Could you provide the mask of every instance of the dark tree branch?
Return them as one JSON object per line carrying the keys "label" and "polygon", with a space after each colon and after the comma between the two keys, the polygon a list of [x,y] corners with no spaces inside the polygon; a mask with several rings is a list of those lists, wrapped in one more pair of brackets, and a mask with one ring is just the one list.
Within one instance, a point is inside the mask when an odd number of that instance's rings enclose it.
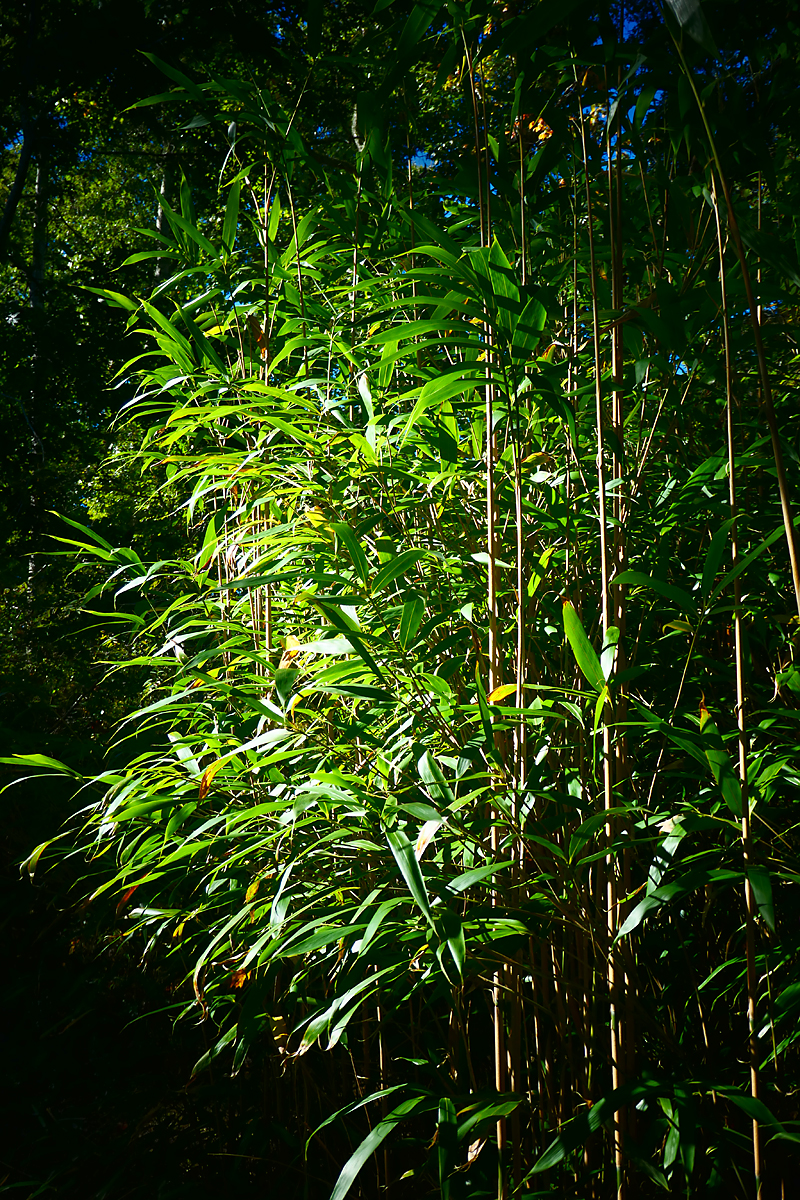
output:
{"label": "dark tree branch", "polygon": [[8,239],[19,202],[22,196],[32,156],[33,142],[33,132],[30,127],[26,127],[23,132],[23,142],[13,184],[7,199],[0,222],[0,261],[5,261],[7,256],[6,249]]}

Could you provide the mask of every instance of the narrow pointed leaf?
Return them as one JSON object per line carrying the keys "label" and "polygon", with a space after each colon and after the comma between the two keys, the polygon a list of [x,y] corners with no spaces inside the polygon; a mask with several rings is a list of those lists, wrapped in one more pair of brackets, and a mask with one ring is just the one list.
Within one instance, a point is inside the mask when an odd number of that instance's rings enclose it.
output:
{"label": "narrow pointed leaf", "polygon": [[417,905],[431,926],[435,927],[434,918],[420,866],[415,854],[414,846],[402,830],[386,830],[387,841],[400,871]]}
{"label": "narrow pointed leaf", "polygon": [[715,780],[730,810],[739,818],[742,814],[742,795],[740,783],[736,776],[732,762],[719,731],[708,710],[702,705],[700,715],[700,724],[701,738],[705,755]]}
{"label": "narrow pointed leaf", "polygon": [[599,693],[603,691],[605,680],[599,659],[584,630],[576,611],[570,601],[565,599],[563,603],[563,616],[565,633],[578,665],[582,673],[592,688]]}

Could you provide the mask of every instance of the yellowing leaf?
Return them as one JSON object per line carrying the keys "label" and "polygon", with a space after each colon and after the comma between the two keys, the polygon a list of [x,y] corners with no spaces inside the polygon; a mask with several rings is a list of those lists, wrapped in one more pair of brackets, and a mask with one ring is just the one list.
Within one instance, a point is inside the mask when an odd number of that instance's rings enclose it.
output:
{"label": "yellowing leaf", "polygon": [[245,899],[247,903],[254,899],[258,892],[260,884],[260,878],[256,878],[247,889]]}
{"label": "yellowing leaf", "polygon": [[[269,1017],[272,1027],[272,1034],[277,1047],[280,1053],[285,1054],[289,1037],[289,1031],[288,1026],[284,1018],[280,1015],[270,1015]],[[302,1044],[299,1053],[305,1053]],[[310,1045],[304,1045],[307,1051]]]}
{"label": "yellowing leaf", "polygon": [[247,326],[251,336],[260,348],[262,353],[262,358],[265,354],[268,343],[266,332],[263,330],[259,321],[252,313],[247,318]]}
{"label": "yellowing leaf", "polygon": [[293,635],[288,635],[285,640],[283,653],[279,665],[279,669],[284,669],[289,667],[301,649],[301,643],[299,639]]}
{"label": "yellowing leaf", "polygon": [[487,696],[487,700],[491,703],[499,702],[501,700],[516,692],[517,684],[508,684],[498,686]]}
{"label": "yellowing leaf", "polygon": [[442,824],[441,820],[437,819],[426,822],[422,827],[418,836],[415,846],[415,856],[418,862],[436,832]]}
{"label": "yellowing leaf", "polygon": [[486,1139],[478,1139],[470,1144],[468,1151],[468,1164],[471,1165],[477,1158],[486,1142]]}
{"label": "yellowing leaf", "polygon": [[[523,464],[532,464],[554,470],[557,465],[555,458],[548,452],[534,452],[526,457],[523,461]],[[553,551],[553,547],[544,552],[549,556]]]}
{"label": "yellowing leaf", "polygon": [[218,772],[225,763],[226,759],[222,758],[212,763],[204,772],[201,778],[198,791],[198,797],[200,801],[204,800],[209,790],[211,783]]}

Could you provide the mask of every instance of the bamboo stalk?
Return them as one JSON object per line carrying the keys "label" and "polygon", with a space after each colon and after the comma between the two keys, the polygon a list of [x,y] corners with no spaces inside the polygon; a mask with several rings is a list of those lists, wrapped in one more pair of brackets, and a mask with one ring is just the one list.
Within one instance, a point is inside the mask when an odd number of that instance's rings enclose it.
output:
{"label": "bamboo stalk", "polygon": [[482,247],[488,244],[488,239],[484,219],[484,199],[483,188],[484,184],[482,164],[483,157],[481,143],[478,112],[472,56],[462,28],[461,33],[467,66],[470,88],[470,95],[473,111],[474,133],[477,167],[480,238],[480,243]]}
{"label": "bamboo stalk", "polygon": [[[627,550],[625,524],[628,490],[624,443],[625,431],[624,349],[623,325],[615,320],[612,332],[612,373],[613,381],[612,422],[615,434],[613,473],[617,484],[613,495],[614,537],[614,577],[626,570]],[[623,194],[622,107],[618,93],[616,117],[616,140],[613,157],[609,131],[608,149],[609,203],[612,279],[612,307],[617,314],[624,309]],[[618,1078],[620,1085],[634,1074],[636,1044],[633,981],[619,964],[622,981],[623,1005],[620,1015],[619,1060]],[[625,649],[626,617],[626,590],[612,584],[613,623],[619,630],[614,668],[616,672],[623,673],[627,664]],[[617,789],[628,773],[626,738],[624,732],[615,737],[613,775]],[[624,687],[615,692],[614,719],[624,727],[627,716],[627,703]],[[627,844],[622,852],[622,888],[624,896],[630,893],[631,851]],[[628,1131],[635,1137],[635,1108],[620,1110],[622,1137]],[[620,44],[624,41],[625,7],[623,0],[619,7],[617,36]],[[625,915],[616,897],[613,915],[614,935]],[[622,87],[622,69],[620,65],[617,70],[617,88]]]}
{"label": "bamboo stalk", "polygon": [[262,378],[266,383],[269,373],[270,359],[270,286],[269,241],[269,211],[272,192],[276,177],[276,172],[274,168],[269,184],[267,186],[267,159],[265,159],[264,172],[264,225],[263,229],[264,239],[265,306],[264,325],[263,323],[264,336]]}
{"label": "bamboo stalk", "polygon": [[[410,125],[407,118],[406,127],[407,169],[411,251],[410,262],[412,277],[413,316],[415,323],[418,319],[417,292],[417,281],[415,276],[416,262],[416,257],[414,253],[416,242],[414,218],[414,200],[410,134]],[[417,348],[415,353],[417,369],[421,369],[422,363],[418,342],[418,338],[414,338]]]}
{"label": "bamboo stalk", "polygon": [[[522,499],[522,484],[521,461],[523,452],[518,421],[514,449],[514,494],[516,529],[516,547],[517,635],[515,676],[516,686],[515,703],[520,710],[524,708],[525,702],[524,690],[526,670],[526,613],[527,583],[524,564],[524,517]],[[519,803],[526,785],[527,727],[525,717],[521,715],[517,721],[516,732],[515,765],[517,800],[515,818],[519,818]]]}
{"label": "bamboo stalk", "polygon": [[[747,735],[745,711],[744,664],[740,577],[734,579],[734,643],[736,672],[738,743],[738,765],[741,794],[741,833],[745,874],[745,918],[748,1038],[751,1094],[754,1099],[759,1099],[759,1078],[756,1015],[758,983],[755,962],[755,927],[756,905],[752,886],[747,873],[751,858],[751,840],[747,778]],[[726,384],[726,421],[729,485],[729,505],[731,517],[731,556],[734,569],[738,561],[737,524],[737,497],[733,413],[733,385],[723,239],[716,188],[712,174],[712,193],[716,222],[722,307]],[[763,1195],[763,1154],[759,1122],[754,1117],[752,1125],[753,1159],[757,1200]]]}
{"label": "bamboo stalk", "polygon": [[739,261],[748,305],[749,317],[754,337],[761,390],[761,399],[769,429],[779,489],[779,493],[797,610],[800,616],[800,573],[792,510],[789,497],[779,431],[773,402],[771,384],[762,337],[758,305],[754,297],[749,269],[729,189],[703,103],[698,93],[694,79],[679,44],[673,37],[683,69],[696,101],[706,132],[726,206],[729,227]]}
{"label": "bamboo stalk", "polygon": [[[524,519],[522,503],[521,461],[522,451],[518,401],[514,449],[514,484],[516,524],[517,608],[516,705],[521,710],[525,705],[524,690],[526,667],[526,641],[525,637],[526,585],[524,565]],[[512,1091],[519,1092],[522,1084],[521,1049],[521,984],[519,962],[511,968],[512,1003],[510,1039],[510,1083]],[[525,718],[521,715],[516,725],[514,822],[517,828],[521,828],[521,811],[526,784],[527,728]],[[521,1135],[519,1111],[515,1110],[512,1116],[512,1140],[513,1152],[512,1167],[514,1190],[518,1191],[522,1183]],[[518,906],[522,899],[521,895],[524,863],[524,841],[520,837],[513,870],[514,888]]]}
{"label": "bamboo stalk", "polygon": [[309,372],[307,338],[307,331],[304,284],[301,266],[300,251],[298,240],[298,228],[293,193],[290,181],[287,174],[286,184],[292,220],[298,290],[300,299],[303,340],[303,355],[304,373],[307,378]]}
{"label": "bamboo stalk", "polygon": [[525,216],[525,189],[522,128],[518,116],[518,137],[520,174],[519,191],[520,213],[520,248],[521,270],[521,283],[524,288],[527,283],[527,240]]}
{"label": "bamboo stalk", "polygon": [[[599,518],[602,631],[605,641],[611,624],[609,584],[606,503],[606,484],[604,458],[604,419],[602,397],[602,372],[600,348],[600,332],[592,206],[582,99],[579,94],[579,119],[584,171],[590,265],[595,386],[595,412],[597,447],[598,512]],[[606,983],[608,988],[612,1090],[618,1089],[620,1054],[618,1031],[618,981],[614,956],[611,949],[616,932],[616,888],[614,863],[611,851],[614,835],[613,823],[609,817],[606,823],[606,841],[610,851],[606,860],[605,903],[608,950]],[[613,776],[611,727],[607,705],[602,722],[603,754],[603,802],[606,813],[613,808]],[[613,1142],[617,1199],[624,1200],[622,1131],[618,1112],[613,1123]]]}
{"label": "bamboo stalk", "polygon": [[[376,1006],[376,1023],[378,1039],[378,1058],[379,1088],[384,1091],[387,1086],[387,1054],[385,1038],[382,1007],[380,1003]],[[391,1196],[392,1184],[390,1170],[390,1156],[388,1141],[383,1142],[383,1159],[384,1191],[387,1196]],[[381,1112],[382,1120],[385,1120],[388,1114],[387,1096],[381,1097]]]}
{"label": "bamboo stalk", "polygon": [[[485,472],[487,571],[488,646],[488,693],[492,692],[500,683],[497,632],[497,536],[496,532],[497,506],[494,471],[496,448],[494,430],[494,385],[492,379],[492,335],[487,313],[484,329],[487,381],[485,389]],[[494,973],[491,992],[493,1033],[494,1083],[498,1093],[506,1090],[506,1067],[505,1034],[501,1001],[505,985],[505,970],[501,968]],[[462,29],[462,36],[467,64],[473,115],[479,198],[481,248],[489,245],[488,210],[484,219],[484,192],[483,157],[472,56]],[[504,1160],[506,1145],[506,1120],[501,1116],[496,1122],[496,1136],[498,1159],[497,1200],[506,1200],[507,1193]],[[499,813],[491,804],[489,810],[491,851],[496,861],[500,856]],[[492,905],[498,902],[497,890],[492,890]]]}

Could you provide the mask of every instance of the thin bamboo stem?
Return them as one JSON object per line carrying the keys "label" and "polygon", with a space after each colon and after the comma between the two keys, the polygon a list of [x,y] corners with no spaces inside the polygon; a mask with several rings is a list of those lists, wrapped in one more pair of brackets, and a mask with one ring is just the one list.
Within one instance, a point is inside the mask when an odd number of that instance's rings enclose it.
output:
{"label": "thin bamboo stem", "polygon": [[298,226],[293,194],[290,181],[287,176],[286,184],[292,220],[298,290],[300,299],[303,341],[303,355],[304,373],[307,378],[309,371],[305,298],[304,286],[300,254],[300,247],[298,241]]}
{"label": "thin bamboo stem", "polygon": [[[751,882],[747,872],[752,857],[747,776],[747,734],[745,710],[744,663],[740,577],[734,579],[734,633],[737,699],[738,751],[738,765],[741,794],[741,832],[745,873],[745,919],[748,1039],[750,1066],[751,1096],[757,1100],[759,1096],[759,1078],[756,1015],[758,984],[755,963],[755,927],[756,905]],[[726,429],[727,435],[732,564],[734,569],[738,561],[737,525],[737,497],[733,413],[733,385],[723,238],[715,183],[712,175],[712,195],[716,220],[723,326],[726,379]],[[754,1118],[752,1124],[753,1158],[757,1200],[763,1195],[763,1153],[759,1122]]]}
{"label": "thin bamboo stem", "polygon": [[758,305],[755,300],[748,264],[729,189],[703,102],[698,93],[693,75],[689,68],[679,43],[675,42],[684,72],[691,88],[705,128],[726,207],[729,227],[739,261],[748,305],[748,311],[755,344],[761,390],[761,400],[769,429],[779,489],[779,493],[797,610],[800,616],[800,572],[792,511],[789,496],[779,432],[772,395],[771,383],[762,336]]}
{"label": "thin bamboo stem", "polygon": [[[605,470],[604,459],[604,419],[602,397],[602,372],[600,346],[600,330],[591,192],[589,181],[588,158],[582,100],[579,95],[579,120],[584,170],[591,287],[595,386],[598,500],[602,610],[602,630],[605,641],[611,622],[609,587]],[[614,837],[613,824],[609,816],[606,823],[606,841],[610,851],[606,860],[605,902],[606,918],[606,934],[609,950],[607,962],[612,1090],[618,1089],[620,1056],[618,1014],[618,981],[614,955],[611,950],[616,933],[617,915],[615,868],[611,851]],[[607,814],[613,807],[613,754],[610,717],[607,704],[602,723],[603,765],[603,802]],[[620,1119],[616,1113],[613,1128],[614,1159],[616,1174],[616,1193],[619,1200],[624,1200],[622,1131]]]}

